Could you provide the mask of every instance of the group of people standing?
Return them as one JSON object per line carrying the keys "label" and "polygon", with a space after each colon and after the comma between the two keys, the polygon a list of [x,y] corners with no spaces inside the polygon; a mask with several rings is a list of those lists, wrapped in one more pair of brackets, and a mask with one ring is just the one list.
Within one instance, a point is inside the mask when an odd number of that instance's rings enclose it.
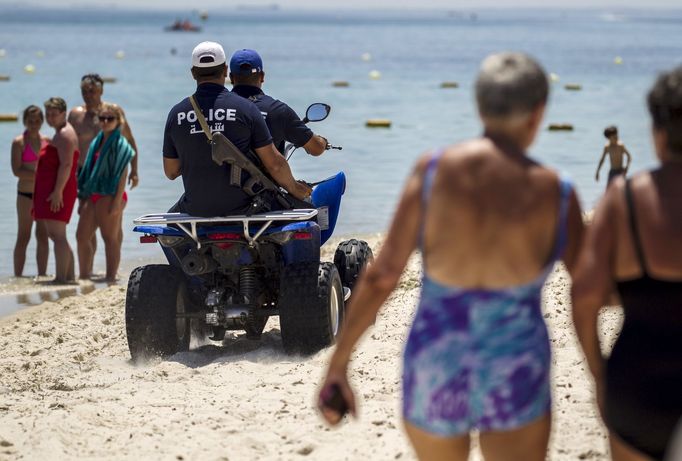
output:
{"label": "group of people standing", "polygon": [[[28,106],[23,113],[24,132],[12,141],[12,169],[18,180],[17,211],[18,215],[18,233],[14,253],[14,276],[23,276],[26,257],[26,249],[30,238],[33,220],[36,225],[38,275],[46,275],[50,239],[53,243],[55,260],[55,283],[75,283],[75,259],[66,233],[77,199],[79,220],[76,236],[80,279],[91,278],[96,244],[96,231],[99,227],[104,242],[106,257],[106,282],[116,281],[122,240],[122,213],[127,199],[125,191],[126,179],[133,188],[138,184],[136,145],[122,109],[117,105],[102,101],[103,81],[98,74],[86,74],[80,82],[84,104],[73,109],[67,114],[66,102],[62,98],[53,97],[44,102],[45,113],[36,105]],[[39,132],[44,121],[56,131],[51,139]]]}
{"label": "group of people standing", "polygon": [[[584,228],[577,193],[569,181],[525,155],[541,125],[549,89],[546,73],[536,61],[521,53],[501,53],[486,58],[479,72],[475,92],[484,134],[474,140],[424,153],[409,176],[381,251],[356,283],[341,332],[319,392],[319,406],[326,421],[336,425],[346,411],[356,414],[355,397],[347,376],[353,349],[397,284],[413,250],[420,249],[423,263],[422,292],[405,347],[402,378],[404,427],[420,460],[467,460],[472,431],[477,430],[484,460],[546,460],[551,428],[550,343],[541,308],[541,289],[555,261],[563,261],[572,279],[573,322],[595,384],[598,411],[608,428],[612,459],[621,461],[679,459],[682,453],[672,454],[675,434],[682,445],[682,66],[660,75],[648,95],[654,148],[661,166],[627,178],[613,159],[621,160],[626,151],[611,128],[605,135],[609,140],[603,152],[612,158],[611,183],[595,212],[592,224]],[[611,354],[603,354],[597,321],[601,307],[609,304],[616,289],[624,310],[624,325]]]}

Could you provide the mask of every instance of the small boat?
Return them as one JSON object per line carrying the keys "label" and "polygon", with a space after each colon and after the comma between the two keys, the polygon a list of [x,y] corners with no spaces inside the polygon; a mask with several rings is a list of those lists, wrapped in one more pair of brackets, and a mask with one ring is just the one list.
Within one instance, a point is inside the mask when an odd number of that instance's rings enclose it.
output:
{"label": "small boat", "polygon": [[167,31],[193,32],[197,32],[201,31],[201,27],[197,26],[193,24],[188,20],[181,21],[177,19],[172,25],[165,27],[166,32]]}

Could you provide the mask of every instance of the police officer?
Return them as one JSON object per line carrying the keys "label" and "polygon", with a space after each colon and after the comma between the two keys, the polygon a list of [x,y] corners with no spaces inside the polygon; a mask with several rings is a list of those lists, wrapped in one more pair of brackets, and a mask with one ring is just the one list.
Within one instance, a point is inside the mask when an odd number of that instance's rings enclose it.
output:
{"label": "police officer", "polygon": [[[197,82],[197,89],[194,96],[212,132],[220,131],[239,149],[249,157],[249,150],[253,149],[267,172],[282,187],[295,197],[302,200],[309,196],[311,191],[307,185],[294,179],[288,164],[275,147],[262,115],[253,103],[227,90],[224,85],[228,71],[224,51],[221,45],[215,42],[201,42],[192,52],[192,76]],[[163,147],[163,162],[165,175],[172,180],[182,175],[184,193],[171,211],[185,212],[197,216],[224,216],[246,208],[249,203],[249,197],[241,187],[230,183],[230,166],[218,165],[212,160],[211,147],[189,100],[185,98],[170,110],[165,127]]]}
{"label": "police officer", "polygon": [[268,127],[273,138],[273,142],[280,152],[284,152],[285,140],[299,147],[303,147],[309,155],[319,156],[326,150],[327,141],[324,137],[314,134],[302,121],[293,109],[283,102],[264,94],[261,88],[265,77],[263,69],[262,59],[256,51],[248,49],[243,49],[235,52],[230,61],[230,79],[233,85],[233,92],[245,98],[252,100],[264,115]]}

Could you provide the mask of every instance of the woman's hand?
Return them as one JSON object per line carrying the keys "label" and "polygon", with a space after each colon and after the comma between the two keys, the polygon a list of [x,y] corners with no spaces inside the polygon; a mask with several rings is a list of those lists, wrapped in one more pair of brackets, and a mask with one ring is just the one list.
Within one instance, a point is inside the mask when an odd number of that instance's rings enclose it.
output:
{"label": "woman's hand", "polygon": [[128,182],[130,186],[130,189],[133,189],[138,185],[139,181],[138,175],[136,171],[131,171],[128,177]]}
{"label": "woman's hand", "polygon": [[81,215],[82,211],[88,207],[89,206],[88,203],[90,200],[86,198],[79,198],[78,201],[79,203],[77,211],[78,215]]}
{"label": "woman's hand", "polygon": [[328,403],[336,391],[340,392],[342,398],[349,412],[355,417],[357,417],[354,394],[348,382],[346,370],[336,370],[330,367],[328,371],[318,395],[318,407],[324,419],[331,425],[336,425],[341,421],[344,415],[336,409],[330,407]]}
{"label": "woman's hand", "polygon": [[63,199],[63,195],[61,191],[53,190],[46,200],[50,203],[50,212],[56,213],[64,206]]}

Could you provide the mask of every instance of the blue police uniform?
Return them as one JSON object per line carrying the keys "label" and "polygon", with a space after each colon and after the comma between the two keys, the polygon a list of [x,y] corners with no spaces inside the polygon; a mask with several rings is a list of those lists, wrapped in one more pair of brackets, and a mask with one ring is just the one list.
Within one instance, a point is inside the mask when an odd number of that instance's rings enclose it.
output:
{"label": "blue police uniform", "polygon": [[288,141],[298,147],[305,145],[313,136],[313,131],[306,126],[293,109],[283,102],[263,93],[261,89],[255,86],[247,85],[235,85],[232,91],[242,97],[253,101],[265,118],[266,123],[271,134],[275,145],[280,153],[284,153],[285,141]]}
{"label": "blue police uniform", "polygon": [[[182,177],[185,193],[171,210],[189,213],[196,216],[223,216],[239,212],[246,208],[250,202],[249,197],[239,186],[230,184],[230,167],[226,164],[218,165],[212,160],[211,147],[187,97],[171,109],[165,126],[163,148],[163,157],[181,159]],[[273,141],[263,117],[257,107],[250,101],[232,93],[222,85],[211,83],[203,83],[198,86],[194,97],[202,111],[212,132],[220,131],[241,151],[258,164],[258,158],[249,150],[267,146]],[[242,184],[247,177],[247,173],[243,172]]]}

